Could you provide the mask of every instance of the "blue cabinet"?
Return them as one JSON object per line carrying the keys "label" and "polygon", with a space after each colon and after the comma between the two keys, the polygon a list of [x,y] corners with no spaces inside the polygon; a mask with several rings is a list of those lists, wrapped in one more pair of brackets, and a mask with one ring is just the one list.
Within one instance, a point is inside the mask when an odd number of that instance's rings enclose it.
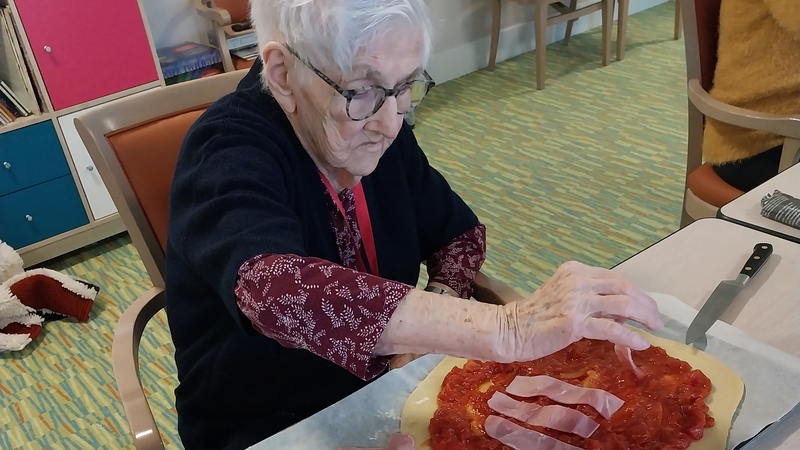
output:
{"label": "blue cabinet", "polygon": [[70,173],[61,145],[52,122],[46,121],[0,135],[0,197],[15,192],[61,177]]}
{"label": "blue cabinet", "polygon": [[18,249],[87,224],[89,221],[72,175],[66,175],[11,194],[0,197],[0,239],[6,242],[12,247]]}

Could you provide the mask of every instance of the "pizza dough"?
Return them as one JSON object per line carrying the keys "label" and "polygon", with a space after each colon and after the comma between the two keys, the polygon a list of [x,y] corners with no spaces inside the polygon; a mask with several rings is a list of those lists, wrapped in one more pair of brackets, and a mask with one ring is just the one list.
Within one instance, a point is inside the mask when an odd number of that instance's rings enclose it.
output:
{"label": "pizza dough", "polygon": [[[738,375],[713,356],[681,343],[657,337],[637,329],[650,344],[663,348],[672,357],[685,361],[695,369],[700,369],[712,382],[711,393],[705,400],[709,408],[708,414],[715,419],[715,425],[704,430],[703,438],[690,446],[690,450],[718,450],[726,448],[729,431],[736,413],[744,397],[744,383]],[[417,450],[432,450],[427,443],[430,438],[428,426],[437,408],[437,399],[445,376],[455,367],[462,367],[467,360],[459,358],[446,357],[418,386],[409,397],[404,406],[401,417],[401,432],[413,436]]]}

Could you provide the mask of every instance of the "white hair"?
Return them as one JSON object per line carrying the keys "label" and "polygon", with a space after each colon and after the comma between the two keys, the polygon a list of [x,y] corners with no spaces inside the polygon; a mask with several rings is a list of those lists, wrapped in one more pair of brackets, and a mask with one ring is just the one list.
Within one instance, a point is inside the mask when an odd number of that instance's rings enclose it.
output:
{"label": "white hair", "polygon": [[352,69],[359,52],[390,32],[398,30],[409,31],[408,39],[422,38],[421,67],[425,68],[432,48],[432,26],[424,0],[250,0],[252,22],[256,32],[260,50],[269,42],[274,41],[291,46],[297,53],[322,70],[336,70],[341,74],[346,74]]}

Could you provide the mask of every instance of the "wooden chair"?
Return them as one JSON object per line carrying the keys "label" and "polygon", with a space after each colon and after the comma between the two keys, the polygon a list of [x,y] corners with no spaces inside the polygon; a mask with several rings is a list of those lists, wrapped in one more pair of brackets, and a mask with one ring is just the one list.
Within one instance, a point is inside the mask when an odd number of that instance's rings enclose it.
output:
{"label": "wooden chair", "polygon": [[140,382],[138,366],[138,353],[141,336],[149,320],[165,306],[164,272],[169,190],[180,146],[188,129],[210,104],[233,90],[246,72],[239,71],[150,90],[116,101],[77,117],[75,125],[113,199],[154,286],[130,305],[122,315],[116,327],[112,349],[112,363],[119,393],[136,449],[164,449],[163,443]]}
{"label": "wooden chair", "polygon": [[[627,25],[629,6],[629,0],[618,0],[619,5],[618,12],[617,40],[616,45],[616,60],[620,61],[624,59],[626,38]],[[679,40],[682,33],[682,25],[680,0],[675,0],[674,36],[675,40]]]}
{"label": "wooden chair", "polygon": [[[112,363],[119,393],[137,450],[163,449],[163,443],[140,381],[138,362],[139,343],[147,322],[165,306],[164,281],[165,253],[167,233],[169,192],[179,151],[186,132],[211,103],[235,89],[245,71],[236,71],[139,93],[76,117],[75,125],[113,199],[154,286],[130,305],[122,315],[116,327],[112,349]],[[520,295],[508,286],[479,273],[475,283],[475,298],[486,303],[501,304],[520,299]]]}
{"label": "wooden chair", "polygon": [[[577,9],[577,0],[570,0],[569,7],[558,0],[514,0],[520,3],[534,5],[535,11],[534,26],[535,30],[536,80],[537,89],[543,89],[545,84],[546,62],[546,47],[547,43],[546,32],[548,26],[563,22],[567,22],[564,44],[568,44],[574,21],[581,17],[596,11],[602,11],[602,66],[609,65],[610,55],[611,28],[613,20],[613,0],[603,0]],[[501,13],[501,0],[492,0],[492,31],[488,70],[493,72],[495,65],[499,41]],[[548,7],[555,9],[559,14],[553,17],[548,18]]]}
{"label": "wooden chair", "polygon": [[194,5],[200,15],[211,21],[222,59],[224,71],[228,72],[236,70],[248,69],[253,66],[254,61],[231,56],[227,43],[227,38],[253,33],[253,29],[236,32],[232,29],[233,25],[248,22],[249,12],[249,0],[194,0]]}
{"label": "wooden chair", "polygon": [[685,189],[681,222],[682,227],[699,218],[716,216],[717,209],[744,193],[727,184],[715,173],[710,164],[702,162],[702,147],[705,116],[710,117],[721,122],[745,128],[763,131],[785,137],[779,169],[783,171],[795,162],[800,148],[800,116],[781,116],[761,113],[729,105],[715,99],[708,93],[712,86],[717,59],[718,33],[720,0],[679,0],[682,4],[682,15],[685,28],[685,39],[689,109],[689,126]]}

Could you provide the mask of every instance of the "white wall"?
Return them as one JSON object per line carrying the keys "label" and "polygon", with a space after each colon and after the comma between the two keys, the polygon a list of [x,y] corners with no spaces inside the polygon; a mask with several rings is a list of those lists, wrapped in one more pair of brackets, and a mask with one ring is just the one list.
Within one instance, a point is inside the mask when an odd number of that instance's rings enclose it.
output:
{"label": "white wall", "polygon": [[[435,47],[428,70],[435,80],[440,83],[480,69],[487,65],[490,42],[491,18],[491,0],[427,0],[436,32]],[[191,0],[141,0],[147,16],[152,34],[158,48],[164,47],[188,41],[207,42],[206,31],[212,27],[196,13]],[[534,49],[533,10],[532,5],[521,5],[514,1],[504,0],[502,11],[502,25],[497,60],[502,61]],[[602,25],[600,11],[576,21],[573,30],[574,35]],[[630,3],[630,15],[662,3],[668,0],[638,0]],[[548,28],[548,42],[555,42],[563,37],[565,24]],[[588,0],[581,0],[578,5],[585,4]]]}
{"label": "white wall", "polygon": [[[491,19],[491,0],[429,0],[428,3],[436,31],[435,50],[428,67],[428,71],[437,82],[443,82],[483,68],[487,66],[490,43]],[[501,28],[497,58],[498,63],[526,52],[534,50],[533,7],[506,0],[503,4],[501,15]],[[573,25],[573,36],[601,25],[601,12],[599,11],[581,18]],[[638,0],[630,3],[629,16],[662,3],[668,0]],[[548,44],[563,39],[566,24],[562,23],[548,28],[547,36]],[[577,5],[587,4],[587,0],[580,0]],[[551,15],[556,13],[550,9]]]}

